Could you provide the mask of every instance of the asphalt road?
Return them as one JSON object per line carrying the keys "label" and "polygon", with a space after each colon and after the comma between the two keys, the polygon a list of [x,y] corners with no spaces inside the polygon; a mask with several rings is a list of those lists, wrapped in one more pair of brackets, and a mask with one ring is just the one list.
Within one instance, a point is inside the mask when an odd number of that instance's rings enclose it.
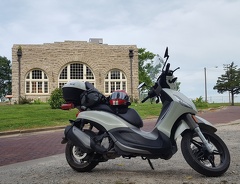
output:
{"label": "asphalt road", "polygon": [[[57,130],[45,131],[39,132],[19,134],[11,134],[7,136],[0,136],[0,166],[31,160],[45,157],[58,154],[64,153],[65,146],[60,143],[62,139],[63,135],[63,129]],[[227,123],[236,120],[240,119],[240,106],[230,106],[225,108],[203,112],[200,112],[198,115],[204,118],[215,125],[220,124]],[[151,130],[155,124],[156,119],[149,119],[144,121],[144,125],[143,129],[147,131]]]}
{"label": "asphalt road", "polygon": [[72,170],[67,163],[64,154],[60,154],[48,157],[4,166],[0,167],[0,184],[10,184],[15,183],[22,184],[29,183],[40,184],[44,183],[75,184],[77,183],[84,184],[161,184],[171,183],[172,184],[237,184],[240,180],[240,148],[239,143],[240,137],[239,133],[240,129],[240,120],[239,120],[230,125],[222,126],[217,125],[218,130],[217,134],[221,137],[228,146],[231,156],[231,164],[227,172],[223,176],[212,178],[203,176],[193,170],[184,160],[180,150],[169,160],[164,160],[158,159],[152,161],[155,170],[152,171],[146,160],[142,160],[141,158],[128,159],[118,158],[107,162],[101,163],[91,172],[83,173],[78,173]]}
{"label": "asphalt road", "polygon": [[[240,107],[228,107],[226,108],[207,112],[199,113],[199,115],[216,125],[218,129],[218,134],[227,144],[231,153],[232,159],[232,163],[228,171],[224,176],[216,178],[207,178],[200,175],[193,170],[187,165],[182,156],[180,150],[168,161],[158,159],[152,161],[155,168],[152,172],[147,162],[139,158],[128,160],[119,158],[108,162],[99,164],[91,173],[75,173],[68,165],[63,154],[65,145],[60,144],[61,138],[63,134],[63,130],[47,131],[35,133],[19,134],[4,136],[0,136],[0,183],[87,183],[119,183],[124,184],[147,183],[234,183],[240,182],[240,150],[239,146],[240,116]],[[144,130],[148,130],[153,127],[155,120],[145,120]],[[223,124],[233,122],[233,125],[224,126]]]}

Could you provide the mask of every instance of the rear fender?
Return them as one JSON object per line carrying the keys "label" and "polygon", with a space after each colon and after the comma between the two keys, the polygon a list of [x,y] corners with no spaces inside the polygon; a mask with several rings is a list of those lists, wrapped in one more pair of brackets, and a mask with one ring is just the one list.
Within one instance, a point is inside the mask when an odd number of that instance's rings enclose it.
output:
{"label": "rear fender", "polygon": [[[188,118],[182,118],[178,124],[179,124],[175,132],[174,137],[175,141],[185,130],[192,130],[196,127],[199,126],[201,130],[205,130],[211,132],[216,132],[217,130],[211,123],[204,119],[198,116],[195,116],[197,122],[196,122],[188,116]],[[190,120],[191,122],[188,121]]]}

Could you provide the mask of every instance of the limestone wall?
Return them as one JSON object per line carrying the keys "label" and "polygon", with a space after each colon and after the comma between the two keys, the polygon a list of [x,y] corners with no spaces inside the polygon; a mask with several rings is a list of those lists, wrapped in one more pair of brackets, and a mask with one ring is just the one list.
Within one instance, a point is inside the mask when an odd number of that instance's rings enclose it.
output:
{"label": "limestone wall", "polygon": [[[112,45],[93,43],[82,41],[66,41],[64,42],[60,42],[40,44],[14,44],[12,50],[12,84],[13,100],[18,101],[19,77],[19,64],[17,54],[18,47],[21,46],[22,50],[22,57],[20,63],[20,72],[21,96],[28,98],[35,99],[39,98],[44,101],[49,98],[53,90],[58,87],[58,82],[59,74],[66,65],[72,62],[78,62],[88,65],[94,74],[96,83],[95,84],[99,91],[104,92],[104,80],[108,72],[112,69],[118,69],[123,71],[127,78],[127,93],[131,95],[131,85],[130,66],[129,49],[134,49],[133,65],[133,98],[138,98],[138,93],[137,89],[138,81],[138,53],[136,45]],[[48,77],[49,81],[49,94],[26,94],[25,89],[25,80],[27,73],[34,69],[40,69],[44,71]]]}

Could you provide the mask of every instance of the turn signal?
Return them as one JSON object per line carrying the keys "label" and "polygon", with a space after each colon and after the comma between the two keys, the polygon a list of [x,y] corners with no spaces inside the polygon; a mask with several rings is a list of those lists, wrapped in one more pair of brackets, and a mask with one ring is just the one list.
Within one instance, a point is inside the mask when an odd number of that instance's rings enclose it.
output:
{"label": "turn signal", "polygon": [[196,115],[192,115],[193,120],[197,123],[198,123],[198,121],[196,117],[194,116]]}

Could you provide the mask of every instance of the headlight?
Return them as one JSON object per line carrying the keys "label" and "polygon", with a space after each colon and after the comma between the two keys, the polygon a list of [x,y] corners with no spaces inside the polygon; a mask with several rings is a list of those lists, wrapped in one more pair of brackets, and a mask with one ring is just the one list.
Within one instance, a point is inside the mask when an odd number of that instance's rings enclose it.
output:
{"label": "headlight", "polygon": [[180,98],[179,96],[175,95],[174,95],[180,104],[185,107],[193,109],[193,107],[189,104]]}

